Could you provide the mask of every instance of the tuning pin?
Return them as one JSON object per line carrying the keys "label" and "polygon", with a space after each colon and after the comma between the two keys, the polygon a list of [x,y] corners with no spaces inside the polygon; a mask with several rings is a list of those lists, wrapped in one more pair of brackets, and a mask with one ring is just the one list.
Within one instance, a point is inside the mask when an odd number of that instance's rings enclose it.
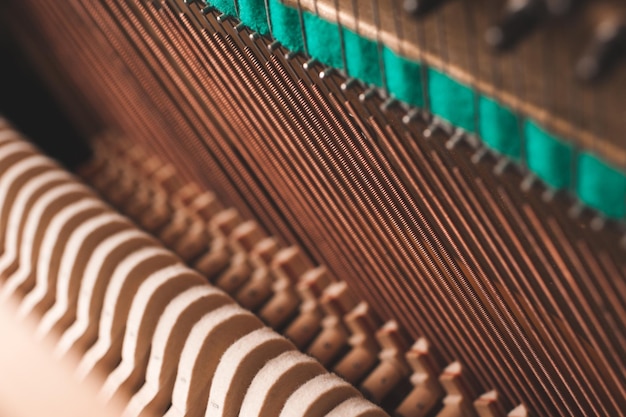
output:
{"label": "tuning pin", "polygon": [[593,40],[583,55],[579,60],[576,66],[576,74],[578,78],[584,81],[593,81],[598,79],[608,72],[619,60],[623,59],[626,54],[626,26],[620,21],[611,19],[603,21],[597,28]]}
{"label": "tuning pin", "polygon": [[512,47],[524,37],[530,33],[545,16],[546,6],[541,0],[509,0],[507,4],[505,14],[501,21],[488,29],[485,35],[487,43],[496,50],[503,51]]}
{"label": "tuning pin", "polygon": [[405,0],[403,6],[405,11],[413,15],[414,16],[421,17],[443,5],[447,0]]}

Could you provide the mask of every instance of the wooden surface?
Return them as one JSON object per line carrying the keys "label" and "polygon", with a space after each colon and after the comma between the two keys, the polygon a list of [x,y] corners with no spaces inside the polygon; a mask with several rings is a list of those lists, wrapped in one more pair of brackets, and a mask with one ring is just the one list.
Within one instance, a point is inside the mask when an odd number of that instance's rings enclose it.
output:
{"label": "wooden surface", "polygon": [[97,391],[95,380],[90,380],[79,383],[71,372],[75,358],[67,358],[61,361],[53,356],[53,348],[48,344],[35,341],[33,323],[16,320],[16,310],[13,300],[0,305],[0,328],[2,335],[0,346],[0,417],[34,417],[45,416],[82,417],[86,416],[97,417],[110,417],[120,415],[122,408],[113,401],[105,407],[96,399]]}

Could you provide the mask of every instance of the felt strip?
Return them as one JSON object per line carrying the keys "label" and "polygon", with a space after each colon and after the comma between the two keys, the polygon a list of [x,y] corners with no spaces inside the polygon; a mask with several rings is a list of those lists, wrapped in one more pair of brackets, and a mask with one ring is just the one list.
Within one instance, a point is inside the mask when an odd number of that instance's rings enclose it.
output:
{"label": "felt strip", "polygon": [[582,202],[600,211],[610,218],[623,218],[626,214],[626,176],[622,173],[600,160],[597,156],[587,153],[582,153],[578,160],[578,169],[577,192]]}
{"label": "felt strip", "polygon": [[304,51],[304,45],[302,37],[302,29],[299,14],[296,9],[286,6],[279,0],[269,0],[270,16],[272,28],[272,35],[277,40],[286,48],[294,52],[300,52]]}
{"label": "felt strip", "polygon": [[240,20],[251,29],[263,35],[267,35],[269,32],[269,28],[267,18],[267,11],[265,5],[265,0],[239,0],[238,2],[239,6]]}
{"label": "felt strip", "polygon": [[304,18],[307,46],[310,55],[322,63],[338,69],[343,69],[343,63],[341,39],[338,25],[327,21],[309,12],[304,12]]}
{"label": "felt strip", "polygon": [[347,28],[343,28],[343,36],[348,76],[356,78],[370,85],[382,86],[382,80],[378,47],[377,43],[373,41],[363,37]]}
{"label": "felt strip", "polygon": [[451,123],[452,125],[462,128],[471,133],[476,132],[475,123],[475,94],[472,89],[454,80],[447,75],[433,68],[429,68],[428,75],[429,96],[432,113]]}
{"label": "felt strip", "polygon": [[206,3],[209,6],[213,7],[218,10],[222,13],[227,16],[233,16],[231,17],[237,16],[236,3],[235,5],[236,0],[207,0]]}
{"label": "felt strip", "polygon": [[550,186],[556,189],[561,189],[568,188],[571,183],[571,172],[573,152],[571,145],[564,143],[544,130],[535,123],[531,121],[526,121],[525,126],[527,166],[541,179]]}
{"label": "felt strip", "polygon": [[[421,64],[407,59],[397,54],[387,47],[383,47],[383,56],[385,67],[386,82],[389,92],[399,100],[418,107],[424,107],[424,96]],[[353,58],[348,54],[348,64]]]}
{"label": "felt strip", "polygon": [[479,102],[479,132],[484,143],[489,147],[499,153],[517,160],[521,155],[521,145],[520,118],[509,109],[501,105],[494,100],[481,95]]}
{"label": "felt strip", "polygon": [[[489,97],[480,96],[477,101],[473,89],[432,68],[428,68],[426,84],[422,78],[421,64],[402,57],[384,45],[382,51],[385,70],[385,79],[389,92],[399,100],[418,107],[425,107],[424,97],[429,97],[431,113],[466,131],[479,134],[485,145],[501,154],[517,160],[521,159],[523,142],[527,167],[549,186],[556,189],[569,189],[572,185],[572,161],[574,157],[573,146],[549,133],[532,120],[521,121],[521,116]],[[308,51],[311,56],[326,65],[343,70],[342,41],[346,52],[347,74],[369,84],[382,85],[377,43],[343,27],[341,37],[338,25],[323,19],[305,10],[303,16]],[[611,218],[626,218],[626,175],[592,154],[582,153],[577,161],[576,193],[581,201]],[[286,48],[295,52],[305,51],[298,10],[284,4],[279,0],[269,0],[272,35]],[[268,32],[264,0],[238,0],[242,22],[257,32],[264,34]],[[228,16],[236,16],[235,0],[210,0],[206,2]],[[423,84],[427,85],[428,91],[423,92]]]}

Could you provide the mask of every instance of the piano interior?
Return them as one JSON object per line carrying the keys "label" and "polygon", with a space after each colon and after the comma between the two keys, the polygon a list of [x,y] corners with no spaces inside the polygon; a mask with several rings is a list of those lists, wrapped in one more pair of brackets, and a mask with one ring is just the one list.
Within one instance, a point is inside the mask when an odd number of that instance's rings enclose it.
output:
{"label": "piano interior", "polygon": [[[6,339],[22,341],[9,330],[25,328],[28,338],[0,363],[0,412],[12,417],[43,413],[12,399],[25,397],[13,368],[37,382],[31,401],[52,397],[54,379],[33,363],[64,363],[58,387],[74,387],[43,411],[84,416],[86,405],[116,404],[110,416],[393,417],[620,416],[626,409],[626,146],[626,70],[626,3],[618,0],[74,0],[55,2],[5,0],[0,8],[0,300],[8,320]],[[47,360],[30,360],[32,339],[43,345]],[[84,394],[84,380],[94,387]]]}

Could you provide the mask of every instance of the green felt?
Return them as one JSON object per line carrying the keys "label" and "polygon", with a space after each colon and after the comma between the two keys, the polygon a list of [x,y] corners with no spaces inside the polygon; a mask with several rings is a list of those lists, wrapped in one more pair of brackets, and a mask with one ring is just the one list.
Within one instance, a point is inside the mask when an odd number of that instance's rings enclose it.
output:
{"label": "green felt", "polygon": [[238,0],[239,7],[240,19],[244,24],[253,30],[263,35],[269,34],[269,30],[267,18],[267,12],[265,6],[265,0]]}
{"label": "green felt", "polygon": [[424,104],[424,97],[421,67],[419,63],[410,60],[398,55],[388,47],[383,47],[383,56],[385,67],[386,82],[389,92],[399,100],[422,108]]}
{"label": "green felt", "polygon": [[[437,70],[428,68],[428,96],[432,113],[469,132],[478,132],[487,146],[502,154],[519,160],[521,154],[521,140],[517,115],[491,98],[481,96],[478,101],[479,126],[475,126],[475,99],[473,90]],[[343,37],[346,54],[347,71],[349,75],[370,84],[382,85],[377,44],[345,28],[340,36],[338,26],[308,12],[303,12],[309,54],[324,64],[337,68],[342,68],[341,38]],[[577,161],[576,192],[581,201],[612,218],[624,218],[626,214],[626,174],[608,165],[596,156],[582,152]],[[574,154],[572,146],[547,132],[532,120],[525,120],[524,127],[526,163],[529,169],[550,186],[557,189],[569,188],[572,184],[571,169]],[[400,56],[387,47],[383,47],[386,82],[390,92],[399,100],[418,106],[424,107],[421,65]],[[273,37],[290,50],[299,52],[304,50],[298,11],[285,5],[279,0],[269,0]],[[268,33],[264,0],[239,0],[240,17],[243,23],[252,29],[263,34]],[[236,16],[235,0],[208,0],[207,4],[230,16]]]}
{"label": "green felt", "polygon": [[453,124],[454,126],[462,128],[472,133],[476,131],[475,124],[474,92],[471,88],[458,82],[441,72],[430,67],[428,73],[429,80],[428,80],[430,104],[432,113]]}
{"label": "green felt", "polygon": [[236,0],[207,0],[206,3],[208,5],[214,7],[222,13],[228,16],[237,16],[237,12],[235,4]]}
{"label": "green felt", "polygon": [[540,178],[549,185],[557,189],[565,188],[569,187],[571,180],[571,159],[573,156],[573,151],[572,146],[561,141],[541,128],[532,121],[526,121],[525,125],[526,147],[526,157],[528,167]]}
{"label": "green felt", "polygon": [[343,28],[343,35],[346,54],[347,73],[351,77],[357,78],[366,83],[378,86],[382,86],[382,80],[378,47],[377,43],[373,41],[363,37],[349,29]]}
{"label": "green felt", "polygon": [[335,68],[343,69],[343,61],[341,49],[341,40],[338,25],[327,21],[311,13],[304,12],[304,20],[307,44],[309,55],[322,63]]}
{"label": "green felt", "polygon": [[481,96],[479,100],[479,113],[480,133],[483,141],[487,146],[500,153],[515,159],[519,159],[521,155],[521,144],[519,118],[512,111],[489,98]]}
{"label": "green felt", "polygon": [[272,28],[272,33],[275,39],[279,41],[283,46],[292,51],[297,52],[301,52],[305,49],[302,37],[302,32],[299,15],[296,9],[286,6],[278,0],[269,0],[270,15]]}
{"label": "green felt", "polygon": [[626,214],[626,176],[614,168],[606,164],[597,157],[588,153],[582,153],[579,158],[578,163],[578,171],[577,192],[581,200],[589,206],[597,209],[609,217],[616,218],[623,218]]}

